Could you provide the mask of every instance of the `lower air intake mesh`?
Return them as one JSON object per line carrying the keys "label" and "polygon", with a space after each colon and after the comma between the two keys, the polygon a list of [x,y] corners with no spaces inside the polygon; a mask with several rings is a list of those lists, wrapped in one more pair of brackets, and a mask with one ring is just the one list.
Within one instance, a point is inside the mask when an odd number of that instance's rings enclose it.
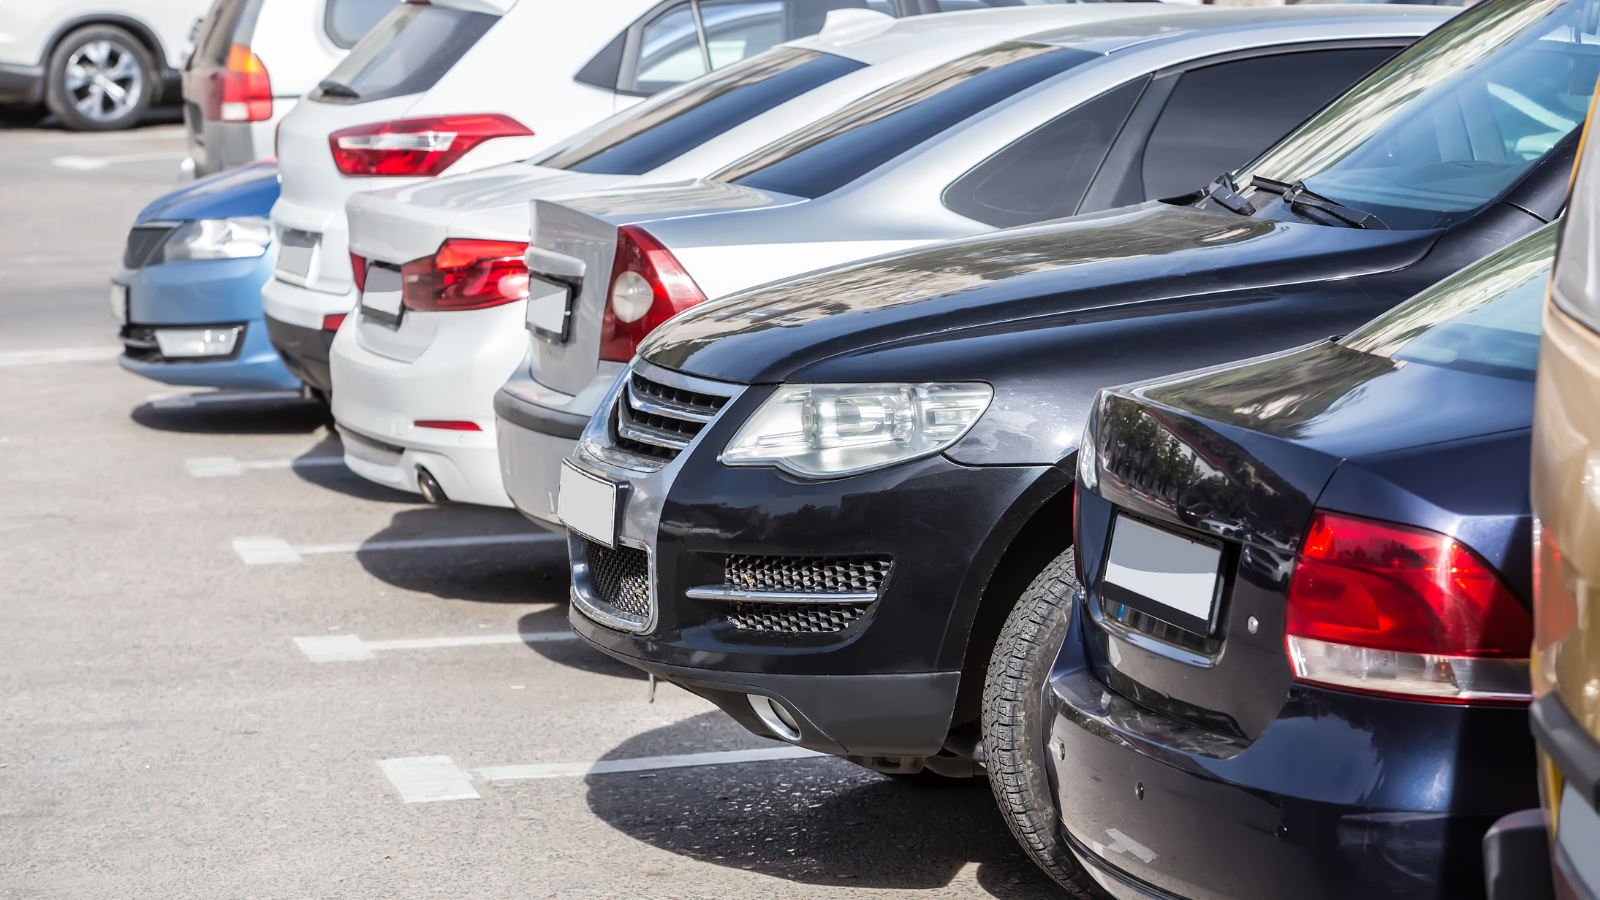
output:
{"label": "lower air intake mesh", "polygon": [[791,633],[832,633],[842,631],[862,616],[871,604],[756,603],[752,602],[736,602],[729,605],[728,620],[736,629],[752,631]]}
{"label": "lower air intake mesh", "polygon": [[650,618],[650,579],[647,553],[639,549],[623,546],[608,548],[601,544],[585,539],[584,544],[590,581],[601,600],[623,614],[644,621]]}
{"label": "lower air intake mesh", "polygon": [[886,557],[809,557],[730,555],[725,562],[725,577],[727,585],[742,590],[814,593],[878,593],[889,572],[892,561]]}

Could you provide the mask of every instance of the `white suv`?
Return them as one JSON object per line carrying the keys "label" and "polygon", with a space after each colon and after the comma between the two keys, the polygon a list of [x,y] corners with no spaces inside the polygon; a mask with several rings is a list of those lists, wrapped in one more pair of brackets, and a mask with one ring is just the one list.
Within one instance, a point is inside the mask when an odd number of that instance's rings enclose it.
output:
{"label": "white suv", "polygon": [[49,0],[45,2],[9,2],[0,7],[0,103],[46,104],[66,128],[77,130],[110,130],[134,126],[153,103],[177,97],[181,69],[190,53],[190,35],[209,0]]}

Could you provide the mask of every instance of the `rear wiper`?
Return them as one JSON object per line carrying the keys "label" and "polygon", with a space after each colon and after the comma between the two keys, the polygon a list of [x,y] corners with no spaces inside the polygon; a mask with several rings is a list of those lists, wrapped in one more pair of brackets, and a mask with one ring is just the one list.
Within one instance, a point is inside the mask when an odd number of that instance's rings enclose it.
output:
{"label": "rear wiper", "polygon": [[1285,202],[1293,209],[1302,207],[1319,211],[1336,220],[1352,227],[1371,230],[1390,230],[1384,222],[1373,214],[1337,203],[1308,189],[1303,181],[1284,182],[1253,175],[1251,184],[1262,189],[1280,194]]}
{"label": "rear wiper", "polygon": [[1255,207],[1239,193],[1230,173],[1224,172],[1215,179],[1205,190],[1207,198],[1228,210],[1241,215],[1250,216],[1256,212]]}
{"label": "rear wiper", "polygon": [[320,82],[318,86],[325,96],[336,96],[356,100],[360,100],[360,94],[349,86],[339,82],[328,79]]}

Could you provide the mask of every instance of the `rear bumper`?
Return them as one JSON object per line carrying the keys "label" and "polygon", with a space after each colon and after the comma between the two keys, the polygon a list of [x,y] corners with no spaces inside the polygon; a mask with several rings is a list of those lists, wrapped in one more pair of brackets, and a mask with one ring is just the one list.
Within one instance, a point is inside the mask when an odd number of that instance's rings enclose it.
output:
{"label": "rear bumper", "polygon": [[263,319],[272,345],[289,371],[310,386],[331,396],[332,381],[329,366],[329,353],[335,333],[286,323],[267,315]]}
{"label": "rear bumper", "polygon": [[196,118],[193,104],[185,104],[185,120],[190,155],[195,163],[195,176],[203,177],[273,156],[275,130],[279,121],[295,104],[295,98],[274,98],[272,119],[254,122],[220,122]]}
{"label": "rear bumper", "polygon": [[513,505],[526,516],[544,526],[559,530],[564,528],[555,512],[561,462],[574,451],[579,437],[608,390],[625,367],[622,363],[602,362],[591,384],[574,396],[550,390],[532,379],[527,365],[520,365],[494,396],[493,401],[502,483]]}
{"label": "rear bumper", "polygon": [[45,68],[41,65],[25,65],[9,63],[0,63],[0,102],[15,103],[39,103],[43,101],[45,86]]}

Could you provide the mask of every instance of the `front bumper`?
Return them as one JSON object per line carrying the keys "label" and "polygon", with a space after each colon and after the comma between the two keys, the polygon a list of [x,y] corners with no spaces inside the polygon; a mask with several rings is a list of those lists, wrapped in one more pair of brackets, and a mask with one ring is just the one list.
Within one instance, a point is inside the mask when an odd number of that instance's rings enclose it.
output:
{"label": "front bumper", "polygon": [[1150,712],[1117,695],[1095,677],[1082,655],[1081,615],[1077,614],[1053,673],[1049,701],[1055,712],[1048,735],[1062,827],[1075,853],[1106,890],[1118,898],[1182,898],[1192,900],[1447,898],[1483,895],[1482,837],[1500,815],[1528,806],[1537,796],[1525,710],[1514,707],[1462,707],[1374,697],[1296,686],[1276,719],[1259,739],[1249,743]]}
{"label": "front bumper", "polygon": [[[950,728],[968,641],[980,599],[1001,554],[1032,511],[1068,483],[1055,467],[971,467],[937,456],[870,473],[827,481],[800,481],[769,468],[725,467],[717,456],[732,434],[773,388],[713,384],[651,367],[648,375],[684,389],[735,395],[677,458],[655,468],[629,466],[609,444],[610,396],[591,423],[571,460],[592,474],[626,485],[617,543],[648,556],[651,613],[634,632],[606,626],[582,612],[606,606],[589,579],[591,543],[575,535],[569,539],[574,573],[574,628],[603,651],[700,692],[761,734],[775,733],[752,719],[747,693],[764,694],[780,702],[802,721],[798,743],[826,752],[856,756],[929,756],[939,751]],[[875,598],[848,625],[809,632],[760,630],[735,620],[742,607],[723,598],[693,599],[689,590],[725,584],[725,563],[730,554],[771,559],[888,557],[893,563]]]}

